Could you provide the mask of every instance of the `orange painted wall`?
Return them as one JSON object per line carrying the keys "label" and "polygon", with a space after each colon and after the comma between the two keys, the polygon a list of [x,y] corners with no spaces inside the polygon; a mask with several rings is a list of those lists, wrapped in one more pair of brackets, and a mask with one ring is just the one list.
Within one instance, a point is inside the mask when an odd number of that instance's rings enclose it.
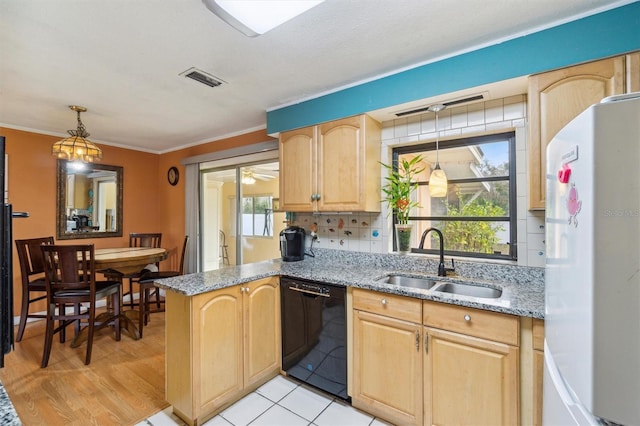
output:
{"label": "orange painted wall", "polygon": [[[160,267],[165,270],[176,270],[184,233],[184,197],[184,168],[180,163],[181,159],[193,156],[271,140],[264,129],[243,135],[191,147],[160,155],[99,144],[103,151],[103,164],[122,166],[124,170],[123,207],[123,237],[74,240],[64,240],[63,244],[71,244],[75,241],[95,244],[96,248],[128,246],[128,232],[163,232],[162,245],[170,251],[170,256]],[[56,158],[50,154],[51,146],[59,137],[0,127],[0,135],[5,136],[8,158],[9,200],[15,211],[26,211],[30,213],[29,219],[14,219],[13,238],[18,239],[56,235]],[[14,246],[14,314],[19,315],[21,297],[20,270]],[[177,166],[180,172],[180,181],[175,187],[168,184],[167,171],[170,166]]]}
{"label": "orange painted wall", "polygon": [[[158,192],[160,221],[163,227],[163,245],[172,251],[170,258],[166,262],[171,262],[174,270],[178,267],[179,256],[185,232],[185,213],[184,209],[185,199],[185,191],[184,180],[185,168],[179,163],[182,159],[204,154],[267,141],[274,140],[266,134],[266,130],[260,130],[254,132],[178,150],[160,155],[158,176],[159,188]],[[167,171],[172,166],[177,166],[181,178],[176,186],[171,186],[167,179]],[[195,244],[195,240],[192,236],[190,244]]]}

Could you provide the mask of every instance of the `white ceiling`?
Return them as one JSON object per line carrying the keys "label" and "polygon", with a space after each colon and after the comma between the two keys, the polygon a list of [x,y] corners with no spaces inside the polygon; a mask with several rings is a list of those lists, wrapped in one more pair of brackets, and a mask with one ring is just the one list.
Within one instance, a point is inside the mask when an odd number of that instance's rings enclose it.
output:
{"label": "white ceiling", "polygon": [[[450,55],[622,5],[631,1],[593,0],[329,0],[260,37],[249,38],[227,25],[196,0],[0,0],[0,125],[63,136],[67,130],[76,128],[76,116],[67,106],[73,104],[89,108],[81,117],[94,142],[160,153],[266,127],[266,111]],[[213,89],[178,75],[193,66],[227,82]]]}

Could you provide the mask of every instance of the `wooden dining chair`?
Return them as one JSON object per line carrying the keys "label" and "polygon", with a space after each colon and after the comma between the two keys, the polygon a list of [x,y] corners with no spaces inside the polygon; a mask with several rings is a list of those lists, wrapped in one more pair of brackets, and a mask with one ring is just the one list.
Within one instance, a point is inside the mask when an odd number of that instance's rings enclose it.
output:
{"label": "wooden dining chair", "polygon": [[219,230],[219,237],[220,257],[221,255],[223,265],[229,265],[228,246],[226,243],[226,237],[225,233],[221,230]]}
{"label": "wooden dining chair", "polygon": [[[159,312],[164,312],[164,301],[160,299],[160,289],[155,285],[155,281],[159,279],[174,277],[184,274],[184,270],[185,256],[189,240],[189,236],[185,236],[183,243],[179,267],[178,271],[169,271],[147,272],[140,277],[138,282],[139,286],[139,322],[138,329],[141,338],[143,334],[143,326],[146,325],[149,318],[149,314]],[[156,296],[156,309],[151,309],[151,300],[152,295],[151,291],[153,289]]]}
{"label": "wooden dining chair", "polygon": [[[133,308],[135,304],[133,294],[133,284],[136,283],[141,275],[141,271],[138,271],[130,273],[123,273],[116,270],[109,269],[101,271],[108,280],[120,280],[123,284],[123,298],[128,295],[129,297],[129,307]],[[138,247],[161,248],[162,233],[129,233],[129,247]],[[128,290],[124,290],[124,283],[126,279],[128,282]],[[159,261],[156,265],[159,269]]]}
{"label": "wooden dining chair", "polygon": [[[84,245],[40,245],[42,251],[45,268],[45,278],[47,298],[47,314],[43,355],[41,366],[44,369],[48,365],[54,333],[59,333],[64,344],[66,327],[75,323],[77,336],[83,321],[86,325],[87,337],[87,346],[85,358],[85,366],[91,362],[92,345],[95,331],[112,324],[115,329],[115,338],[118,342],[121,338],[120,322],[121,292],[121,283],[117,281],[96,281],[94,245],[89,243]],[[96,301],[110,297],[109,313],[96,317]]]}
{"label": "wooden dining chair", "polygon": [[19,326],[16,341],[19,342],[22,340],[28,318],[35,318],[42,319],[46,318],[46,314],[29,313],[29,308],[31,304],[37,302],[46,298],[46,287],[44,275],[45,266],[43,260],[42,252],[40,248],[41,244],[54,244],[54,236],[49,237],[15,240],[21,274],[22,293],[22,297]]}

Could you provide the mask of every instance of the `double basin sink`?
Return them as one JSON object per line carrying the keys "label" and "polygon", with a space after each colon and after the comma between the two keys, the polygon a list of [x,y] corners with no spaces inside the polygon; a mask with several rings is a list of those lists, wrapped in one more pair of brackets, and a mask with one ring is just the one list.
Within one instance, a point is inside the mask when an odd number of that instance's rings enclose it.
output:
{"label": "double basin sink", "polygon": [[439,281],[433,278],[412,276],[407,274],[390,274],[377,280],[379,282],[405,287],[421,289],[456,295],[490,299],[499,299],[502,295],[502,289],[498,288],[468,284]]}

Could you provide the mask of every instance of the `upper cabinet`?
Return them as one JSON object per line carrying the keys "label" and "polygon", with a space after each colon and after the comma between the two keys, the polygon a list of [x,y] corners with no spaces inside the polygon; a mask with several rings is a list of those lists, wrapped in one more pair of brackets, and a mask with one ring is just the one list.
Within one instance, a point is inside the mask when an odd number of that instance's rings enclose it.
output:
{"label": "upper cabinet", "polygon": [[593,104],[600,102],[605,97],[639,89],[640,81],[638,57],[640,53],[611,58],[531,76],[529,80],[528,98],[529,102],[529,209],[545,209],[546,178],[546,147],[556,133],[574,118]]}
{"label": "upper cabinet", "polygon": [[337,211],[358,211],[379,212],[381,207],[380,180],[380,164],[381,124],[366,115],[361,115],[281,133],[279,141],[280,169],[280,209],[294,212]]}

